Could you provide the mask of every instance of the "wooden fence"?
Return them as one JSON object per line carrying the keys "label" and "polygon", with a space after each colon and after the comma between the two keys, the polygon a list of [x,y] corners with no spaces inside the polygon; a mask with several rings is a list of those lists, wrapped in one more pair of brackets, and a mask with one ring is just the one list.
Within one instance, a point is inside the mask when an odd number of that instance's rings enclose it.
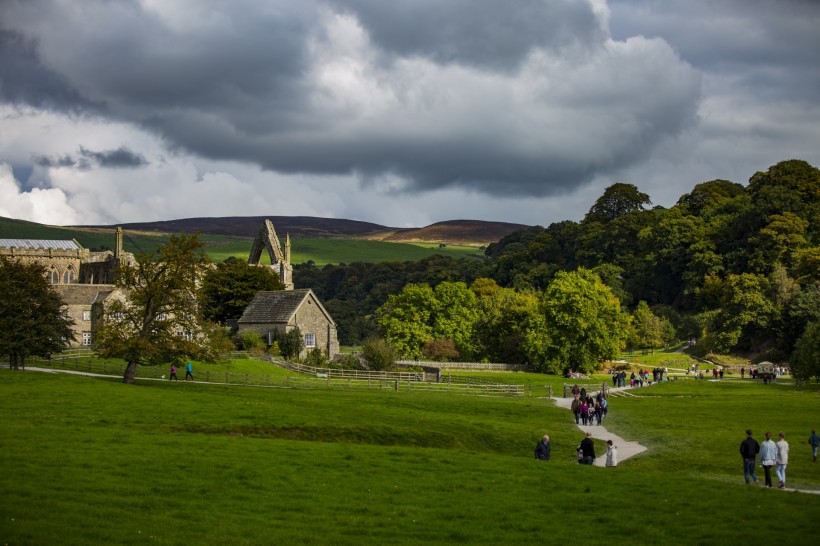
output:
{"label": "wooden fence", "polygon": [[[359,389],[369,390],[435,392],[472,395],[497,396],[538,396],[530,386],[495,383],[483,384],[451,382],[427,382],[419,380],[417,373],[403,373],[376,372],[353,374],[354,370],[327,370],[327,372],[346,372],[347,374],[324,373],[323,369],[303,367],[309,370],[299,375],[259,374],[195,370],[195,382],[220,384],[291,388]],[[126,364],[120,360],[109,360],[82,356],[70,357],[63,355],[49,359],[30,359],[28,365],[122,378]],[[138,366],[136,377],[140,379],[157,380],[169,380],[166,366]]]}

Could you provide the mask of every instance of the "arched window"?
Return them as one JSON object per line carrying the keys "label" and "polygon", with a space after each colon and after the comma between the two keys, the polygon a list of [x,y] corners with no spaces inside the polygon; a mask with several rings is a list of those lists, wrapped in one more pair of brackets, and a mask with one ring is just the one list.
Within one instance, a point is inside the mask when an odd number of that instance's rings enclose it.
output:
{"label": "arched window", "polygon": [[51,284],[59,284],[59,274],[56,268],[52,266],[50,273],[50,280]]}
{"label": "arched window", "polygon": [[75,272],[73,266],[69,266],[68,270],[66,272],[66,278],[65,282],[66,284],[70,284],[75,282]]}

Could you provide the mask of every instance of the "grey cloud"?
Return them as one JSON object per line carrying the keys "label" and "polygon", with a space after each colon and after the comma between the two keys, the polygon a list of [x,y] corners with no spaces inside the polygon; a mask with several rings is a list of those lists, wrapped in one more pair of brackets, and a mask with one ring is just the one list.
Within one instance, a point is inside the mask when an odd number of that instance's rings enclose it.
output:
{"label": "grey cloud", "polygon": [[[660,40],[647,40],[611,47],[589,3],[572,0],[473,1],[399,0],[390,3],[373,0],[240,1],[214,6],[203,1],[192,3],[182,17],[163,17],[136,1],[87,4],[36,2],[11,4],[4,21],[27,45],[17,55],[30,71],[31,90],[18,90],[15,95],[36,105],[40,95],[58,96],[58,90],[106,106],[107,116],[145,126],[163,137],[169,147],[210,158],[251,162],[278,173],[358,174],[366,184],[398,176],[400,191],[431,190],[451,186],[494,195],[547,195],[565,192],[595,176],[646,158],[657,142],[676,134],[692,122],[700,96],[700,76]],[[139,167],[147,161],[126,149],[103,152],[83,151],[77,163],[81,169],[91,165]],[[349,29],[331,28],[343,16],[355,17],[365,34],[359,51]]]}
{"label": "grey cloud", "polygon": [[355,14],[369,31],[372,38],[385,52],[403,57],[418,55],[442,63],[457,63],[505,71],[514,70],[534,47],[554,49],[570,46],[586,47],[592,42],[600,41],[602,33],[599,23],[589,4],[572,0],[518,0],[514,2],[500,2],[496,0],[417,0],[410,2],[386,2],[382,0],[341,0],[335,3]]}
{"label": "grey cloud", "polygon": [[30,39],[15,31],[0,28],[0,101],[13,104],[26,104],[41,108],[61,110],[96,110],[100,106],[87,100],[71,86],[64,77],[44,66],[38,56],[36,40]]}
{"label": "grey cloud", "polygon": [[645,0],[610,0],[612,7],[612,33],[617,39],[641,33],[662,36],[689,62],[709,73],[738,79],[742,88],[753,89],[771,99],[792,99],[814,103],[820,86],[820,4],[815,0],[726,0],[719,2],[703,0],[668,0],[660,10]]}
{"label": "grey cloud", "polygon": [[35,165],[46,168],[61,167],[74,167],[77,163],[74,159],[69,156],[64,156],[51,158],[51,157],[42,155],[33,157],[33,161]]}
{"label": "grey cloud", "polygon": [[80,153],[83,157],[95,161],[100,167],[119,168],[137,168],[145,166],[149,163],[142,155],[135,153],[123,146],[117,149],[98,152],[92,151],[81,147]]}

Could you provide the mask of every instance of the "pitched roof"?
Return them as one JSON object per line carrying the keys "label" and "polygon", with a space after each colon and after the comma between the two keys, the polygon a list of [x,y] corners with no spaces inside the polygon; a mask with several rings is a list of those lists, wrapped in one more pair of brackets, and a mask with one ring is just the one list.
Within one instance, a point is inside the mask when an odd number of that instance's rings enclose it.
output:
{"label": "pitched roof", "polygon": [[112,294],[116,289],[114,285],[97,285],[75,284],[67,284],[65,285],[54,285],[53,288],[61,298],[64,304],[69,305],[81,305],[85,304],[89,305],[103,300]]}
{"label": "pitched roof", "polygon": [[246,308],[238,322],[243,323],[287,323],[305,300],[310,297],[317,302],[319,308],[331,323],[335,323],[310,289],[297,289],[295,290],[263,291],[257,292],[254,298]]}
{"label": "pitched roof", "polygon": [[0,247],[5,248],[36,249],[49,249],[72,250],[81,250],[82,248],[76,240],[50,240],[28,239],[0,239]]}

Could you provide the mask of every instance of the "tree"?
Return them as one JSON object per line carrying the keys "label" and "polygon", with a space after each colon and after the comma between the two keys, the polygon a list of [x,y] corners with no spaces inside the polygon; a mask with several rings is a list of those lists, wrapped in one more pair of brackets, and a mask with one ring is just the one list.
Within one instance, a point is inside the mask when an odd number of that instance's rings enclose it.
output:
{"label": "tree", "polygon": [[813,377],[816,381],[820,381],[820,322],[816,321],[809,324],[801,337],[798,341],[789,363],[792,375],[799,381],[806,381]]}
{"label": "tree", "polygon": [[637,345],[642,348],[651,348],[654,353],[654,349],[662,347],[667,330],[664,320],[653,313],[645,301],[640,301],[633,315],[633,326],[635,330]]}
{"label": "tree", "polygon": [[639,191],[636,186],[626,183],[615,183],[606,188],[605,192],[594,204],[584,218],[584,223],[593,222],[607,223],[630,212],[643,210],[645,206],[652,204],[649,195]]}
{"label": "tree", "polygon": [[595,369],[600,361],[614,358],[624,346],[629,318],[621,311],[619,300],[597,275],[583,267],[573,272],[559,272],[544,294],[542,307],[550,337],[547,367],[549,371],[562,371],[568,369],[585,373]]}
{"label": "tree", "polygon": [[278,274],[269,268],[249,265],[245,260],[233,259],[217,264],[215,268],[207,270],[200,285],[198,293],[202,316],[207,320],[223,324],[229,319],[238,319],[258,291],[284,290],[285,286],[281,281]]}
{"label": "tree", "polygon": [[389,296],[386,302],[376,310],[378,324],[385,338],[399,354],[409,358],[421,357],[423,343],[432,338],[432,328],[429,323],[432,313],[433,290],[426,284],[408,284],[400,293]]}
{"label": "tree", "polygon": [[25,358],[32,356],[40,356],[44,357],[65,347],[67,340],[73,337],[73,320],[65,316],[62,310],[63,303],[58,295],[46,281],[44,267],[37,264],[27,264],[0,256],[0,354],[9,356],[11,369],[25,368]]}
{"label": "tree", "polygon": [[397,358],[396,348],[387,340],[379,338],[370,338],[362,345],[362,359],[370,370],[379,371],[387,370],[393,367]]}
{"label": "tree", "polygon": [[156,365],[174,360],[192,358],[207,361],[216,361],[221,346],[213,344],[215,339],[221,342],[224,338],[218,335],[218,329],[201,318],[195,296],[196,280],[203,272],[206,262],[199,252],[203,245],[197,236],[172,235],[168,243],[159,247],[152,253],[139,256],[135,265],[125,265],[120,268],[116,284],[125,294],[125,299],[113,302],[106,311],[104,322],[96,335],[96,351],[100,356],[122,358],[127,362],[123,383],[133,384],[138,364]]}
{"label": "tree", "polygon": [[304,338],[299,328],[297,327],[283,334],[280,331],[276,338],[280,349],[281,356],[287,360],[298,358],[305,346],[304,343]]}

